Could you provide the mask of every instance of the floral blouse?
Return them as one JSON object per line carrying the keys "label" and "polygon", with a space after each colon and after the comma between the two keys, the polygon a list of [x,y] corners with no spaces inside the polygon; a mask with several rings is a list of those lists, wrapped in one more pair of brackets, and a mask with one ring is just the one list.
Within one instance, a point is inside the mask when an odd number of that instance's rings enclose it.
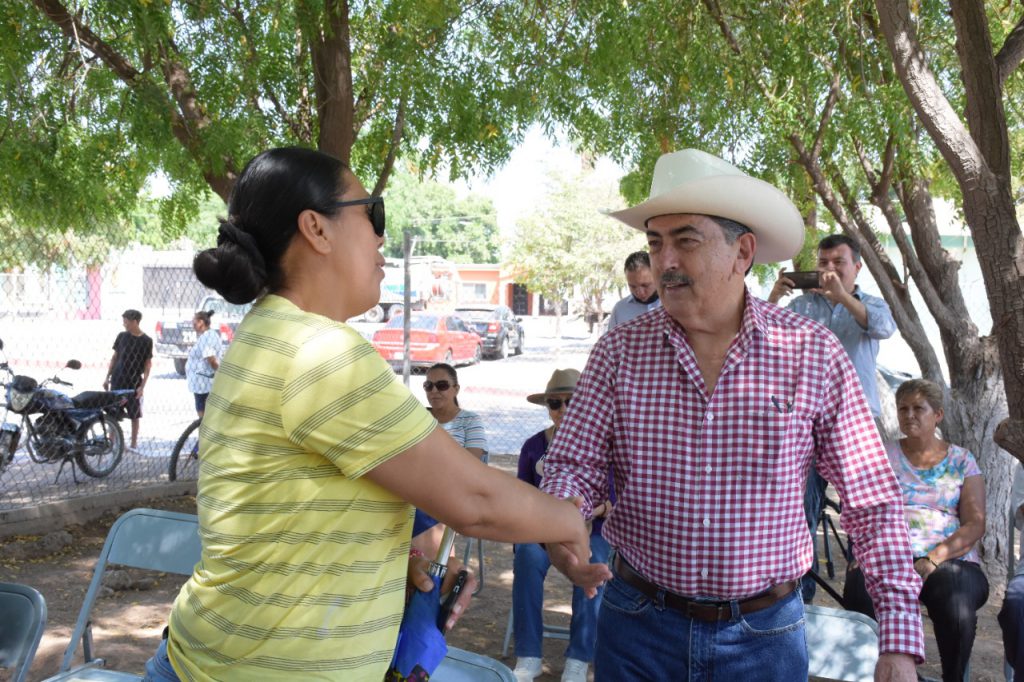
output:
{"label": "floral blouse", "polygon": [[[960,528],[959,509],[960,495],[965,479],[972,476],[980,476],[981,472],[972,453],[961,446],[949,444],[946,458],[930,469],[916,469],[906,458],[898,442],[885,443],[886,451],[903,491],[905,516],[908,523],[911,546],[915,557],[921,557]],[[959,559],[980,563],[976,547]]]}

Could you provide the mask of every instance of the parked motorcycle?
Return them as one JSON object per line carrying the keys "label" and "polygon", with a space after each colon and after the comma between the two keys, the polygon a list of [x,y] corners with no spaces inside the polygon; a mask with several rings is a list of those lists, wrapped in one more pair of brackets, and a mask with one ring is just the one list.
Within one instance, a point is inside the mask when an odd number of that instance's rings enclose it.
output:
{"label": "parked motorcycle", "polygon": [[[9,466],[23,438],[26,450],[33,461],[40,463],[61,463],[57,478],[67,462],[72,462],[72,474],[76,483],[75,464],[88,475],[95,478],[103,478],[112,473],[122,459],[125,447],[124,435],[118,421],[125,417],[125,406],[135,390],[87,391],[72,397],[49,385],[73,386],[57,376],[38,382],[32,377],[14,374],[4,355],[0,360],[0,376],[4,377],[6,402],[3,420],[0,424],[0,472]],[[65,367],[73,370],[82,367],[78,360],[69,360]],[[11,412],[21,417],[20,423],[6,421]],[[4,345],[0,339],[0,352]]]}

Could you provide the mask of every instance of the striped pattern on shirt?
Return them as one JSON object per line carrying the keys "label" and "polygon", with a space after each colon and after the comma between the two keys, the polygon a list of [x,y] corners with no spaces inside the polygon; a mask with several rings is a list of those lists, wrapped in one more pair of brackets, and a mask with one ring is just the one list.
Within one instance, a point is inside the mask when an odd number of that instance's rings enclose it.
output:
{"label": "striped pattern on shirt", "polygon": [[198,502],[203,558],[173,604],[169,655],[182,680],[381,680],[391,658],[403,607],[412,507],[361,475],[425,438],[437,425],[364,338],[348,326],[302,311],[283,298],[267,295],[243,320],[216,376],[201,430],[201,462]]}

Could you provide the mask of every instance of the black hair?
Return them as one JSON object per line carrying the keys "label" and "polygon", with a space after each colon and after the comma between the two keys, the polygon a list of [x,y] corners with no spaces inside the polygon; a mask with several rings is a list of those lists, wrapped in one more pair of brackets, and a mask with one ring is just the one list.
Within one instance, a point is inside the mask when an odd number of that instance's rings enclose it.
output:
{"label": "black hair", "polygon": [[122,315],[123,318],[129,320],[139,322],[142,318],[142,313],[135,309],[126,309]]}
{"label": "black hair", "polygon": [[629,272],[634,272],[643,268],[650,269],[650,258],[647,251],[640,250],[632,253],[626,258],[624,265],[624,271]]}
{"label": "black hair", "polygon": [[195,313],[194,318],[202,320],[207,327],[210,327],[212,315],[214,314],[214,311],[211,310],[207,311],[199,311]]}
{"label": "black hair", "polygon": [[859,262],[861,258],[860,248],[852,238],[844,234],[832,234],[821,239],[818,245],[818,251],[834,249],[840,246],[845,245],[849,247],[852,253],[853,262]]}
{"label": "black hair", "polygon": [[237,304],[249,303],[263,293],[276,291],[284,285],[285,275],[281,266],[282,258],[297,230],[297,217],[303,210],[312,210],[331,217],[338,211],[333,205],[344,191],[343,174],[348,168],[342,161],[318,151],[297,147],[285,147],[266,150],[248,162],[235,184],[228,203],[228,218],[221,221],[216,247],[197,253],[192,267],[199,281],[217,292],[229,302]]}
{"label": "black hair", "polygon": [[[428,368],[427,372],[438,370],[444,371],[449,377],[453,386],[459,386],[458,377],[456,369],[452,365],[445,363],[436,363]],[[459,407],[457,396],[454,396],[454,404]]]}

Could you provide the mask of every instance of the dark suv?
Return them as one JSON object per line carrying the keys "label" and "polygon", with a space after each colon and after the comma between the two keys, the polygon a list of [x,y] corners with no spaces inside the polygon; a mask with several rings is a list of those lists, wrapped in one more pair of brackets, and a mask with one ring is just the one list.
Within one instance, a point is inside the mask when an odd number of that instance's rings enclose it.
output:
{"label": "dark suv", "polygon": [[516,356],[523,353],[525,337],[521,318],[515,316],[507,305],[468,305],[456,308],[454,312],[466,322],[481,337],[484,354],[494,358],[506,358],[511,350]]}

